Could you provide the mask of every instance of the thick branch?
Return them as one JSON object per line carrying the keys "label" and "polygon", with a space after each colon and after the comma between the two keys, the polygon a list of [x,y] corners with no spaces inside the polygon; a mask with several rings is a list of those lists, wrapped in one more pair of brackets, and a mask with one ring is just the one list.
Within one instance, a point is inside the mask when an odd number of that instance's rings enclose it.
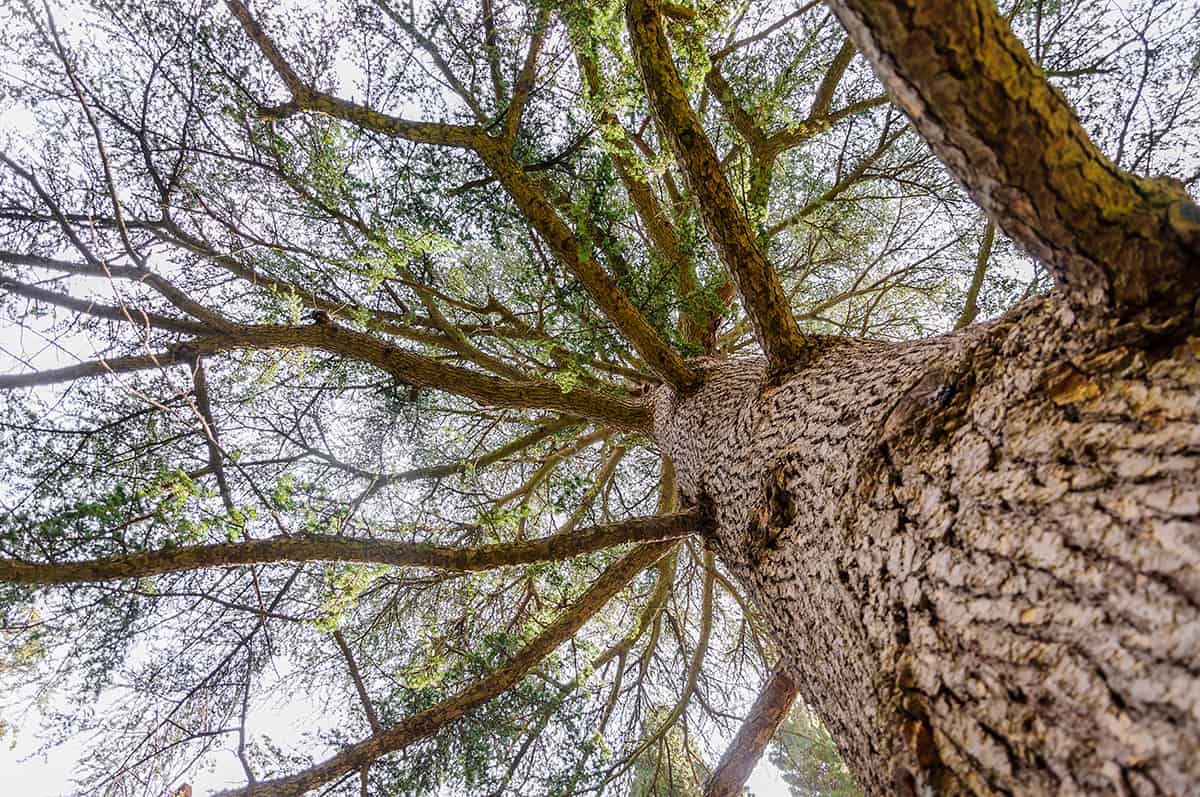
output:
{"label": "thick branch", "polygon": [[232,333],[189,340],[167,351],[154,354],[88,362],[64,368],[16,375],[0,375],[0,390],[57,383],[91,376],[151,369],[191,361],[193,357],[235,350],[260,349],[280,350],[305,348],[324,351],[374,365],[408,384],[442,390],[466,397],[482,404],[534,409],[541,408],[592,419],[627,429],[645,431],[650,428],[651,412],[648,405],[585,388],[564,392],[555,384],[541,381],[515,382],[440,362],[416,353],[398,348],[371,335],[332,324],[315,324],[306,326],[239,326]]}
{"label": "thick branch", "polygon": [[596,107],[595,116],[615,169],[656,251],[669,265],[677,280],[678,294],[683,301],[680,310],[680,330],[685,340],[694,344],[700,343],[706,322],[687,301],[699,288],[694,261],[684,248],[677,231],[651,187],[644,170],[637,161],[633,150],[634,144],[628,131],[622,126],[607,97],[597,60],[582,44],[576,44],[575,50],[579,68],[591,102]]}
{"label": "thick branch", "polygon": [[631,0],[627,5],[627,26],[650,106],[663,137],[667,139],[698,203],[708,233],[734,281],[774,374],[781,374],[812,358],[818,345],[800,332],[776,273],[757,244],[755,231],[742,211],[720,167],[720,161],[689,103],[655,8],[646,0]]}
{"label": "thick branch", "polygon": [[704,797],[736,797],[742,794],[742,789],[776,730],[787,714],[798,692],[796,684],[784,672],[775,672],[768,681],[760,693],[739,730],[705,785]]}
{"label": "thick branch", "polygon": [[299,110],[323,113],[372,131],[421,143],[469,148],[476,152],[511,196],[530,224],[544,239],[569,272],[580,281],[601,310],[652,369],[681,393],[698,387],[698,376],[659,334],[590,253],[581,250],[580,243],[512,155],[508,146],[490,137],[480,128],[411,121],[383,114],[366,107],[315,90],[299,78],[270,38],[240,0],[226,0],[227,5],[287,85],[293,96],[292,103],[280,113],[292,113]]}
{"label": "thick branch", "polygon": [[429,736],[514,686],[539,662],[572,636],[635,576],[662,556],[674,546],[671,542],[660,542],[639,547],[606,569],[574,605],[525,646],[507,664],[448,699],[350,747],[321,763],[294,775],[221,793],[220,797],[288,797],[298,795]]}
{"label": "thick branch", "polygon": [[823,78],[818,88],[808,115],[810,119],[826,116],[830,110],[834,94],[856,52],[853,42],[847,39],[836,54],[829,68]]}
{"label": "thick branch", "polygon": [[581,250],[580,242],[559,216],[554,208],[505,147],[491,141],[476,151],[507,191],[528,222],[546,242],[557,258],[584,287],[603,312],[651,369],[680,392],[688,392],[698,386],[699,376],[659,334],[621,289],[615,280],[589,252]]}
{"label": "thick branch", "polygon": [[677,539],[697,531],[698,515],[695,511],[630,520],[524,542],[465,548],[376,539],[359,539],[329,535],[300,535],[199,546],[170,548],[86,561],[39,563],[0,558],[0,582],[43,585],[71,584],[153,576],[167,573],[216,567],[284,562],[335,561],[435,568],[456,571],[481,571],[536,562],[560,560],[634,542],[657,542]]}
{"label": "thick branch", "polygon": [[1176,181],[1143,179],[1118,169],[1090,140],[1066,100],[1049,84],[990,0],[830,0],[830,5],[891,94],[944,163],[1002,230],[1050,267],[1058,284],[1076,304],[1124,308],[1155,304],[1167,308],[1194,301],[1200,289],[1200,211]]}

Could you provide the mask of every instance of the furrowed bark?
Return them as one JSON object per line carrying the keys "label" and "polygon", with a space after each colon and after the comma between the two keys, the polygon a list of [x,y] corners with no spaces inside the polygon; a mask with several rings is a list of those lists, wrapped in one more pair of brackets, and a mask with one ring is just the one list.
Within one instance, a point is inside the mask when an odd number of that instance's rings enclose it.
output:
{"label": "furrowed bark", "polygon": [[779,725],[787,715],[797,693],[797,685],[784,671],[773,673],[763,688],[733,740],[705,785],[704,797],[739,797],[746,782],[757,764]]}
{"label": "furrowed bark", "polygon": [[1200,292],[1200,211],[1178,181],[1143,179],[1119,169],[1089,139],[1064,97],[1050,85],[990,0],[830,0],[829,4],[889,92],[942,161],[1001,229],[1051,269],[1059,285],[1078,306],[1111,307],[1121,312],[1145,306],[1190,307]]}
{"label": "furrowed bark", "polygon": [[674,542],[658,542],[639,547],[609,567],[576,602],[573,606],[531,641],[506,664],[489,676],[466,687],[454,696],[375,735],[346,749],[324,762],[294,775],[223,792],[217,797],[287,797],[298,795],[429,736],[517,684],[539,662],[572,636],[634,577],[674,547]]}
{"label": "furrowed bark", "polygon": [[758,244],[756,233],[734,197],[712,145],[690,106],[655,7],[646,0],[630,0],[626,7],[627,27],[652,113],[662,136],[667,140],[699,206],[706,229],[737,288],[773,374],[782,374],[814,357],[818,348],[815,340],[800,332],[778,278]]}
{"label": "furrowed bark", "polygon": [[300,535],[199,546],[176,547],[93,560],[40,563],[0,558],[0,582],[43,585],[71,584],[153,576],[167,573],[217,567],[286,562],[335,561],[432,568],[468,572],[565,559],[629,543],[647,543],[678,539],[696,532],[700,514],[694,511],[638,519],[559,534],[532,541],[466,548],[441,546],[381,539],[359,539],[329,535]]}
{"label": "furrowed bark", "polygon": [[333,324],[323,323],[304,326],[249,325],[236,327],[232,333],[187,340],[166,351],[144,356],[115,358],[38,372],[0,376],[0,390],[58,383],[93,376],[138,371],[191,362],[195,357],[237,350],[268,350],[311,349],[337,354],[375,366],[411,385],[447,391],[484,404],[534,409],[541,408],[600,421],[623,429],[648,431],[650,421],[649,405],[581,387],[564,393],[556,384],[541,381],[515,382],[447,364],[399,348],[373,336]]}
{"label": "furrowed bark", "polygon": [[1027,303],[1006,317],[948,336],[900,345],[846,342],[767,392],[763,363],[730,362],[712,367],[699,394],[678,402],[663,390],[658,399],[656,439],[675,463],[684,499],[713,506],[715,551],[758,607],[801,692],[822,717],[862,786],[870,795],[1187,794],[1200,782],[1200,464],[1200,332],[1190,315],[1147,334],[1145,317],[1122,322],[1094,320],[1088,328],[1061,297]]}

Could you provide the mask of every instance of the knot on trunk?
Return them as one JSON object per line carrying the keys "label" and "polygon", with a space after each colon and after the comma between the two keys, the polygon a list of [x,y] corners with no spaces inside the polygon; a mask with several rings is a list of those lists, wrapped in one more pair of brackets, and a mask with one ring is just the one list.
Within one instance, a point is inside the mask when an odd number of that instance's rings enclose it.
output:
{"label": "knot on trunk", "polygon": [[792,525],[796,518],[796,508],[794,499],[787,486],[786,463],[780,462],[766,472],[763,481],[763,499],[758,509],[752,514],[748,536],[748,542],[752,553],[756,554],[777,548],[779,538],[783,530]]}

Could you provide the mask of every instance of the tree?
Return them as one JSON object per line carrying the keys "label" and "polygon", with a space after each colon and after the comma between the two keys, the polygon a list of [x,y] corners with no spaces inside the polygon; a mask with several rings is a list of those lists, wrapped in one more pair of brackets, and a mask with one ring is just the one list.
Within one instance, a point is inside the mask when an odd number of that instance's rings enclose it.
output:
{"label": "tree", "polygon": [[[213,749],[236,753],[246,781],[223,794],[378,793],[606,793],[629,787],[650,770],[702,777],[750,688],[763,691],[705,784],[705,794],[736,794],[798,693],[817,712],[866,794],[1185,794],[1200,777],[1200,212],[1191,193],[1198,183],[1200,9],[1168,0],[1111,8],[1102,4],[908,0],[765,3],[359,3],[271,12],[242,3],[97,3],[73,16],[25,3],[5,13],[5,99],[33,132],[8,134],[0,211],[8,329],[3,394],[6,677],[66,690],[56,727],[103,729],[83,776],[90,793],[157,794],[176,788]],[[279,688],[323,701],[333,720],[304,752],[279,749],[254,733],[254,707]],[[92,697],[117,684],[128,697],[121,710],[92,717]]]}
{"label": "tree", "polygon": [[796,704],[778,730],[772,746],[770,760],[782,771],[793,797],[807,797],[811,795],[827,795],[841,797],[858,797],[862,793],[851,777],[828,732],[809,708],[801,704]]}

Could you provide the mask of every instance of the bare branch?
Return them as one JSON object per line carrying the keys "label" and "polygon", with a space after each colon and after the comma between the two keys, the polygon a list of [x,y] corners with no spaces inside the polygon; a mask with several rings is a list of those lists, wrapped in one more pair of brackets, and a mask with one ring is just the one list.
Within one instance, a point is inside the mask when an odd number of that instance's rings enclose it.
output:
{"label": "bare branch", "polygon": [[268,115],[283,116],[302,110],[321,113],[356,124],[365,129],[420,143],[470,148],[486,135],[478,128],[456,125],[415,121],[381,113],[359,104],[316,90],[301,79],[274,42],[241,0],[226,0],[227,6],[288,88],[292,96],[291,103],[273,110],[264,108]]}
{"label": "bare branch", "polygon": [[335,629],[332,635],[345,661],[369,724],[373,734],[379,734],[383,728],[373,703],[368,694],[358,666],[346,640],[340,629]]}

